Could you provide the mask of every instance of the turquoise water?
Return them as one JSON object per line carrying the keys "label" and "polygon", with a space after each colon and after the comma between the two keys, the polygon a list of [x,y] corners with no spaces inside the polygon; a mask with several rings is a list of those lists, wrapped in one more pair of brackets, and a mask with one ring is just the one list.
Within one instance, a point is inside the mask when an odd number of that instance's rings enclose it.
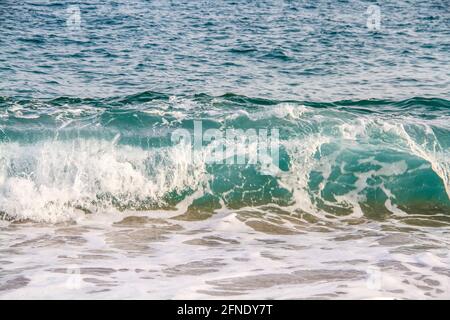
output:
{"label": "turquoise water", "polygon": [[0,5],[0,299],[49,298],[137,299],[342,299],[448,299],[450,295],[450,75],[449,70],[450,8],[448,1],[359,1],[205,0],[25,1],[1,0]]}
{"label": "turquoise water", "polygon": [[[449,131],[450,105],[447,100],[432,98],[415,98],[403,101],[375,100],[320,103],[258,99],[230,94],[215,97],[204,94],[177,96],[151,92],[144,92],[136,95],[101,99],[86,98],[26,99],[4,98],[2,102],[1,145],[2,211],[17,217],[55,219],[63,212],[79,209],[90,212],[111,208],[143,211],[173,207],[194,195],[189,208],[210,211],[224,206],[235,209],[250,206],[277,205],[287,210],[341,216],[365,216],[379,220],[399,213],[447,215],[450,211],[449,193]],[[186,152],[193,146],[174,144],[171,138],[174,131],[181,128],[193,133],[194,121],[202,120],[203,131],[214,128],[224,132],[228,129],[277,128],[279,132],[279,171],[271,175],[265,174],[258,163],[229,164],[225,161],[209,163],[206,158],[197,163],[189,162]],[[211,143],[203,142],[203,148],[197,152],[207,155]],[[244,156],[249,157],[249,145],[241,141]]]}
{"label": "turquoise water", "polygon": [[[173,208],[187,202],[188,211],[212,212],[216,209],[270,206],[322,217],[366,217],[377,220],[393,216],[416,215],[437,215],[445,224],[450,208],[450,113],[448,64],[449,10],[445,2],[388,1],[382,4],[380,30],[370,30],[367,25],[369,2],[359,1],[227,1],[105,1],[62,3],[51,1],[29,1],[23,4],[7,1],[1,3],[0,72],[0,211],[10,217],[44,220],[63,220],[77,211],[89,213],[110,209],[139,211]],[[178,128],[193,131],[195,121],[201,121],[204,129],[278,130],[280,141],[278,173],[266,176],[258,164],[188,163],[186,154],[188,147],[174,144],[171,137]],[[211,145],[204,142],[201,154],[207,153]]]}

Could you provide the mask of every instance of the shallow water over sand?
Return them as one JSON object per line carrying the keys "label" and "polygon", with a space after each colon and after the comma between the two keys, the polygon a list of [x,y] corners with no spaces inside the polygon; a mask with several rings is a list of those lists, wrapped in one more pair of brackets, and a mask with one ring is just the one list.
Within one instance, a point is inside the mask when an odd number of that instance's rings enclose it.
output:
{"label": "shallow water over sand", "polygon": [[133,216],[125,217],[116,215],[111,224],[111,215],[86,218],[73,224],[50,225],[31,223],[2,223],[0,235],[0,298],[48,298],[52,299],[69,298],[134,298],[195,299],[199,298],[252,299],[260,298],[269,299],[392,298],[441,299],[450,298],[449,244],[450,232],[449,228],[433,228],[397,226],[392,223],[365,223],[354,225],[309,224],[294,215],[278,216],[225,212],[201,221],[186,221],[168,217]]}

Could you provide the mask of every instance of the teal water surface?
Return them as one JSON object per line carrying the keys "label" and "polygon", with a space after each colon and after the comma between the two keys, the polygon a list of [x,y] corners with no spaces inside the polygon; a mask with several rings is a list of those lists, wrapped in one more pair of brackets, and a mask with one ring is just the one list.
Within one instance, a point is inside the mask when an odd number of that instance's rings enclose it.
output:
{"label": "teal water surface", "polygon": [[[90,213],[107,210],[134,211],[170,209],[186,204],[188,212],[212,212],[220,208],[274,208],[323,218],[362,217],[378,220],[393,217],[404,219],[432,216],[440,223],[448,224],[450,209],[450,142],[449,7],[446,1],[387,1],[379,4],[381,12],[381,30],[369,30],[366,24],[369,1],[197,1],[133,1],[72,2],[34,1],[18,4],[14,0],[0,3],[0,212],[6,217],[41,220],[65,220],[77,212]],[[280,148],[279,171],[270,175],[263,173],[259,164],[234,164],[187,161],[190,146],[174,144],[171,137],[178,128],[193,133],[194,121],[201,121],[203,129],[279,130]],[[69,22],[75,6],[79,11],[79,21]],[[204,143],[201,153],[207,154],[212,144]]]}

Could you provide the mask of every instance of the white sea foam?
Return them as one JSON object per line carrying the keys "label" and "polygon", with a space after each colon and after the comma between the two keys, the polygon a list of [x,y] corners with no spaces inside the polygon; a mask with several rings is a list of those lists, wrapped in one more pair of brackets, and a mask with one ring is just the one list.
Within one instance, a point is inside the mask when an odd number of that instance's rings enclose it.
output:
{"label": "white sea foam", "polygon": [[[137,225],[111,224],[121,219],[103,219],[101,215],[87,217],[74,226],[49,226],[19,225],[9,229],[4,226],[0,235],[1,249],[14,248],[14,260],[8,254],[0,253],[0,260],[5,274],[0,285],[0,299],[22,298],[87,298],[100,299],[109,298],[132,299],[150,298],[169,299],[297,299],[301,298],[388,299],[444,299],[449,297],[448,248],[450,241],[448,230],[385,231],[377,224],[331,229],[326,232],[303,231],[292,235],[257,232],[240,217],[241,213],[225,210],[206,220],[189,222],[169,219],[157,219]],[[252,221],[265,221],[254,217]]]}
{"label": "white sea foam", "polygon": [[[70,117],[63,116],[60,127],[53,140],[40,141],[34,144],[5,141],[0,144],[0,210],[13,217],[47,221],[62,221],[78,217],[85,212],[109,211],[128,209],[140,210],[168,205],[168,199],[177,194],[186,199],[180,206],[186,208],[189,203],[207,193],[213,193],[209,184],[216,172],[207,173],[207,169],[218,141],[214,141],[199,152],[184,144],[144,149],[140,147],[120,144],[121,135],[117,135],[110,141],[92,138],[80,138],[69,140],[59,140],[59,132],[63,132],[71,123]],[[243,114],[253,120],[271,118],[300,121],[305,124],[300,132],[291,131],[290,136],[279,141],[289,157],[287,171],[272,172],[279,186],[292,193],[292,210],[298,209],[324,218],[330,214],[325,207],[350,210],[354,218],[365,215],[360,203],[367,202],[366,193],[370,189],[369,182],[376,178],[380,179],[376,186],[386,195],[385,208],[396,215],[405,215],[396,205],[396,190],[385,182],[390,178],[413,174],[419,168],[409,168],[406,159],[392,162],[375,160],[374,155],[394,154],[421,159],[429,163],[432,170],[442,180],[446,193],[450,195],[450,159],[448,151],[441,143],[430,125],[406,119],[399,121],[383,118],[377,115],[356,116],[346,112],[343,116],[340,111],[318,110],[299,105],[284,103],[263,111]],[[225,139],[221,142],[247,158],[258,153],[258,143],[251,143],[243,147]],[[329,186],[336,183],[333,176],[336,171],[353,179],[352,186],[341,184],[347,191],[331,192]],[[368,163],[376,169],[346,169],[351,160],[346,154],[356,157],[359,164]],[[310,189],[311,176],[314,172],[320,174],[322,180],[316,188]],[[219,194],[218,198],[221,202],[229,194]],[[242,181],[233,181],[244,188],[244,176]],[[222,154],[222,158],[214,160],[224,161],[228,154]],[[200,161],[193,161],[192,152],[198,152],[194,155]],[[176,122],[184,116],[178,114]],[[334,117],[333,113],[339,113],[340,117]],[[264,174],[257,165],[260,174]]]}
{"label": "white sea foam", "polygon": [[[0,165],[0,210],[19,218],[29,218],[35,220],[60,221],[75,217],[80,208],[94,212],[99,210],[112,209],[115,198],[122,205],[136,206],[146,202],[162,205],[165,197],[170,192],[182,192],[188,189],[197,190],[205,177],[204,166],[188,162],[185,153],[190,151],[181,145],[172,147],[148,150],[130,146],[119,146],[112,142],[97,140],[78,140],[68,142],[56,141],[46,141],[31,145],[23,145],[16,143],[5,143],[1,144]],[[101,196],[106,197],[103,202]]]}

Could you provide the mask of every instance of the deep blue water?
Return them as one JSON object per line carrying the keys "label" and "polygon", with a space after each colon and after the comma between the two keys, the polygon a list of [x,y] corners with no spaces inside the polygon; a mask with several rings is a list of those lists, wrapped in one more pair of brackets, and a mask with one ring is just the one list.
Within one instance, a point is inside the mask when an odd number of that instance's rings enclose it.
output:
{"label": "deep blue water", "polygon": [[[123,0],[119,1],[23,1],[3,0],[0,4],[0,89],[3,95],[13,96],[52,97],[62,96],[93,97],[132,94],[148,90],[173,94],[205,93],[217,96],[229,92],[249,96],[316,101],[359,100],[374,98],[401,100],[417,96],[447,98],[449,93],[449,67],[450,6],[447,0],[427,1],[291,1],[286,0],[166,1]],[[367,8],[373,4],[379,4],[381,13],[381,30],[374,32],[367,28]],[[81,20],[79,28],[68,28],[66,22],[71,13],[66,10],[72,5],[78,6]]]}
{"label": "deep blue water", "polygon": [[[194,195],[193,207],[208,210],[270,205],[304,213],[338,216],[352,215],[379,219],[392,216],[433,214],[445,222],[450,211],[450,6],[447,0],[437,1],[211,1],[22,1],[2,0],[0,7],[0,212],[12,216],[46,220],[76,209],[91,212],[109,208],[147,210],[174,206]],[[194,120],[201,120],[205,129],[278,129],[280,133],[280,173],[271,176],[261,174],[259,166],[235,166],[185,163],[186,151],[172,144],[171,133],[178,128],[192,130]],[[380,29],[371,30],[367,25],[368,7],[375,4],[380,8]]]}

